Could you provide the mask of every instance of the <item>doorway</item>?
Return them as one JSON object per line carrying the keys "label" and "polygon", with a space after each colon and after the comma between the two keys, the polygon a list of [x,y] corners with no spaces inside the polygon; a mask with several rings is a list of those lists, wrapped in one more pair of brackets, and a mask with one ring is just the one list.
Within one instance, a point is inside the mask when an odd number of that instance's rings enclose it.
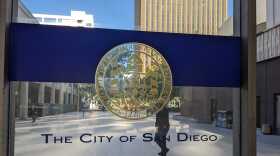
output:
{"label": "doorway", "polygon": [[259,128],[261,127],[261,97],[259,96],[257,96],[256,101],[256,127]]}
{"label": "doorway", "polygon": [[274,120],[275,122],[275,130],[277,134],[280,134],[280,94],[276,94],[275,97],[275,108],[274,106],[275,110],[274,112],[275,116],[274,114],[275,120]]}

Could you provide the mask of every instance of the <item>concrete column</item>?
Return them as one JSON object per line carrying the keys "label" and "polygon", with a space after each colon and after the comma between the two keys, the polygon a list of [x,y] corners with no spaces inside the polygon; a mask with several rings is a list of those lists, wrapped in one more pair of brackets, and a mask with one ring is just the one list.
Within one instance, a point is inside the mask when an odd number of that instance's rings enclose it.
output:
{"label": "concrete column", "polygon": [[59,100],[59,104],[63,105],[64,103],[64,85],[62,84],[60,88],[60,90],[59,97],[60,95]]}
{"label": "concrete column", "polygon": [[28,92],[29,86],[28,82],[21,82],[20,85],[20,105],[19,109],[20,107],[19,115],[20,113],[19,118],[22,120],[26,120],[28,117]]}
{"label": "concrete column", "polygon": [[64,106],[63,102],[64,98],[64,90],[63,92],[64,88],[64,84],[61,84],[60,87],[59,97],[59,101],[60,109],[61,113],[64,113]]}
{"label": "concrete column", "polygon": [[55,87],[54,84],[51,88],[51,95],[50,102],[51,104],[55,104]]}
{"label": "concrete column", "polygon": [[68,106],[69,102],[69,99],[68,94],[69,94],[67,90],[67,88],[65,91],[66,95],[64,99],[66,105],[67,104]]}
{"label": "concrete column", "polygon": [[44,104],[44,98],[45,84],[41,83],[40,82],[39,90],[38,99],[38,103],[41,104],[39,105]]}
{"label": "concrete column", "polygon": [[74,92],[75,94],[74,88],[74,84],[71,84],[71,88],[72,86],[71,91],[71,97],[70,102],[71,100],[70,104],[74,105]]}
{"label": "concrete column", "polygon": [[80,95],[79,85],[77,85],[77,111],[81,110],[80,109],[80,98],[79,93]]}
{"label": "concrete column", "polygon": [[39,89],[38,100],[39,105],[43,106],[42,107],[42,116],[46,116],[48,113],[48,104],[45,104],[45,98],[44,100],[45,96],[45,85],[44,83],[40,83]]}

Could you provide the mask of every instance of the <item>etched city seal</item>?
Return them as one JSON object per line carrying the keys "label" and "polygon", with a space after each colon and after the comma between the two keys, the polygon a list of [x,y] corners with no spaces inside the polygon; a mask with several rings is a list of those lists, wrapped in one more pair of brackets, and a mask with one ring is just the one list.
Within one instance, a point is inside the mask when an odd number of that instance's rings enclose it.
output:
{"label": "etched city seal", "polygon": [[141,43],[131,42],[132,43],[127,43],[116,46],[104,55],[98,65],[95,76],[95,83],[96,91],[101,103],[110,111],[114,114],[122,118],[134,120],[146,118],[161,110],[168,102],[172,89],[172,74],[169,65],[163,56],[155,49],[145,44]]}

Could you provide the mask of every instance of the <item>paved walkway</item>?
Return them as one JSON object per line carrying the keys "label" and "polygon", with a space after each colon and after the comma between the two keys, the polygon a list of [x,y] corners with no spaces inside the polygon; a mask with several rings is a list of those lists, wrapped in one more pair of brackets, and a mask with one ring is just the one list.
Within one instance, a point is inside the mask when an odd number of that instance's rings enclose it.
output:
{"label": "paved walkway", "polygon": [[[40,118],[36,121],[36,125],[32,125],[30,121],[17,121],[16,126],[15,149],[15,156],[28,156],[32,155],[45,156],[55,155],[64,156],[156,156],[160,149],[153,141],[149,142],[143,142],[143,133],[149,133],[154,134],[155,130],[154,124],[155,118],[153,117],[138,121],[134,121],[124,120],[114,116],[108,112],[87,112],[84,117],[82,113],[69,113],[53,116],[49,116]],[[171,127],[169,133],[171,140],[167,145],[171,149],[167,156],[184,156],[188,155],[195,156],[232,156],[232,134],[231,130],[227,129],[213,127],[212,125],[198,123],[187,118],[173,118],[174,114],[170,114],[170,123]],[[265,136],[259,133],[258,134],[258,155],[263,156],[279,156],[280,150],[280,136]],[[218,136],[219,141],[211,142],[196,142],[190,141],[178,142],[177,137],[177,133],[186,133],[189,135],[213,135]],[[51,143],[47,144],[44,143],[44,137],[41,136],[42,133],[51,133],[58,136],[73,136],[72,144]],[[96,143],[83,143],[79,140],[82,133],[89,133],[93,136],[84,138],[93,140],[96,139]],[[136,139],[131,142],[122,143],[118,140],[122,136],[136,136]],[[100,136],[113,136],[110,142],[105,137],[100,143]],[[54,141],[50,139],[49,141]]]}
{"label": "paved walkway", "polygon": [[[280,135],[263,135],[259,129],[257,131],[257,156],[280,156]],[[198,129],[202,129],[207,131],[220,134],[224,136],[225,138],[226,139],[222,141],[226,141],[232,143],[232,130],[228,129],[214,127],[213,125],[208,124],[204,124],[196,122],[195,120],[180,116],[176,116],[175,118],[179,121],[185,123],[191,124],[194,127]]]}

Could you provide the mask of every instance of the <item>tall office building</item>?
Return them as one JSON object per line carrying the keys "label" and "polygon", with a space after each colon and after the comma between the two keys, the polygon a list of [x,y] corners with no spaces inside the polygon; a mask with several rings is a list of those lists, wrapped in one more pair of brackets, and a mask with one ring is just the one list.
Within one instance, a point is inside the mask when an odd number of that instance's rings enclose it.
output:
{"label": "tall office building", "polygon": [[138,30],[148,31],[169,32],[181,33],[202,34],[211,34],[215,35],[218,34],[218,29],[227,19],[227,6],[228,0],[135,0],[135,11],[136,9],[135,18],[135,24]]}

